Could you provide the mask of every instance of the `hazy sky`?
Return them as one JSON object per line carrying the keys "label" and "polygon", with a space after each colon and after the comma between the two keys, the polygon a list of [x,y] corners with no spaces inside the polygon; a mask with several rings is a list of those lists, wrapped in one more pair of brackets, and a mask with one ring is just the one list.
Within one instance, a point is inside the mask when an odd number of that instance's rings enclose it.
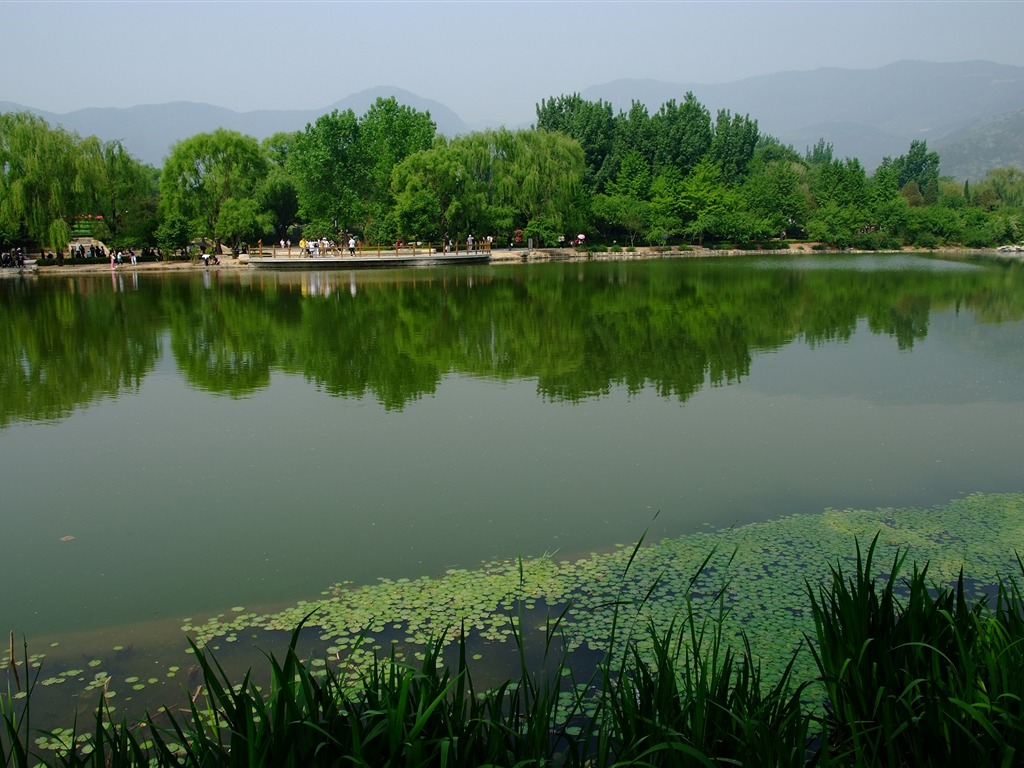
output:
{"label": "hazy sky", "polygon": [[443,103],[471,124],[483,121],[530,122],[537,101],[621,78],[643,78],[691,84],[727,82],[761,74],[826,67],[873,69],[898,60],[955,61],[983,59],[1024,67],[1024,1],[774,0],[729,1],[643,0],[389,0],[255,1],[83,0],[0,0],[3,59],[0,69],[0,100],[58,113],[89,107],[125,107],[182,100],[208,103],[240,111],[287,108],[317,109],[376,85],[395,86]]}

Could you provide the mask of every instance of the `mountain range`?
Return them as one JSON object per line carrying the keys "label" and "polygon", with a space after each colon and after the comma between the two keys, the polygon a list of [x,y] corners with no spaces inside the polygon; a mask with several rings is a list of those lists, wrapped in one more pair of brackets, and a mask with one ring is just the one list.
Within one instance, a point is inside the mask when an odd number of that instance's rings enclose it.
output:
{"label": "mountain range", "polygon": [[[857,157],[870,173],[883,158],[906,154],[912,140],[926,139],[929,149],[940,153],[942,175],[977,181],[991,168],[1006,166],[1024,167],[1024,67],[981,61],[942,63],[903,61],[872,70],[830,68],[775,73],[722,84],[677,83],[654,80],[619,80],[586,88],[578,93],[589,101],[608,101],[616,112],[628,110],[634,101],[644,103],[651,115],[670,99],[680,102],[689,91],[715,115],[720,108],[756,119],[762,133],[775,136],[801,153],[822,139],[832,144],[837,157]],[[348,109],[361,116],[378,97],[394,96],[399,103],[430,113],[441,134],[453,136],[497,125],[481,123],[470,126],[448,106],[395,87],[381,86],[360,92],[317,110],[266,110],[238,112],[206,104],[178,102],[122,108],[91,108],[60,114],[0,101],[0,112],[28,111],[78,134],[119,141],[139,160],[159,167],[176,141],[221,127],[236,130],[261,140],[277,132],[300,130],[323,114]],[[524,115],[522,122],[509,128],[529,127],[536,115]],[[559,94],[538,94],[537,101]]]}

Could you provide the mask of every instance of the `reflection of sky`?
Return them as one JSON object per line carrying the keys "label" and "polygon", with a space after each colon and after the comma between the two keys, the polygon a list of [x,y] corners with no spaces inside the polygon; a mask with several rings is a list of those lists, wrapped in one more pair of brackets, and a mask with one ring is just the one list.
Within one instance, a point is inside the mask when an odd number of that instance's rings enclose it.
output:
{"label": "reflection of sky", "polygon": [[747,386],[767,395],[797,395],[811,397],[854,397],[878,404],[966,403],[990,401],[1022,402],[1024,381],[1024,322],[978,325],[970,312],[947,311],[930,313],[927,338],[915,340],[912,350],[899,350],[895,338],[887,334],[873,334],[861,320],[850,343],[833,343],[810,348],[800,339],[773,353],[754,356]]}

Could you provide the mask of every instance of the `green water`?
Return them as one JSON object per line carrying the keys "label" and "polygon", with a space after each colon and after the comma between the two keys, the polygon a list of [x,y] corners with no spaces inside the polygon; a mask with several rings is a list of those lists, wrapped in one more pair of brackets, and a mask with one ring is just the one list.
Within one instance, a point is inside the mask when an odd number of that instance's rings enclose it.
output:
{"label": "green water", "polygon": [[551,553],[570,558],[648,536],[650,540],[830,508],[929,507],[976,492],[1020,492],[1024,429],[1024,271],[1019,264],[884,255],[530,265],[387,272],[146,274],[0,281],[0,579],[0,628],[32,639],[181,619],[240,606],[272,606],[314,597],[331,584],[433,576],[488,560]]}

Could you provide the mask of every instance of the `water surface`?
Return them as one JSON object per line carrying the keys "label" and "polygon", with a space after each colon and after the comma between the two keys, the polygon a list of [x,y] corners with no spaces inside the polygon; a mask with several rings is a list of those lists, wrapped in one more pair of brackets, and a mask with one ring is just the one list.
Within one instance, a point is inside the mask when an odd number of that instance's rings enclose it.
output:
{"label": "water surface", "polygon": [[1019,265],[901,256],[818,257],[528,265],[368,273],[129,275],[11,280],[0,284],[0,439],[3,485],[0,615],[6,628],[33,638],[311,598],[330,584],[430,575],[496,558],[603,551],[646,534],[653,539],[832,508],[929,507],[974,492],[1022,491],[1020,461],[1024,438],[1024,274]]}

